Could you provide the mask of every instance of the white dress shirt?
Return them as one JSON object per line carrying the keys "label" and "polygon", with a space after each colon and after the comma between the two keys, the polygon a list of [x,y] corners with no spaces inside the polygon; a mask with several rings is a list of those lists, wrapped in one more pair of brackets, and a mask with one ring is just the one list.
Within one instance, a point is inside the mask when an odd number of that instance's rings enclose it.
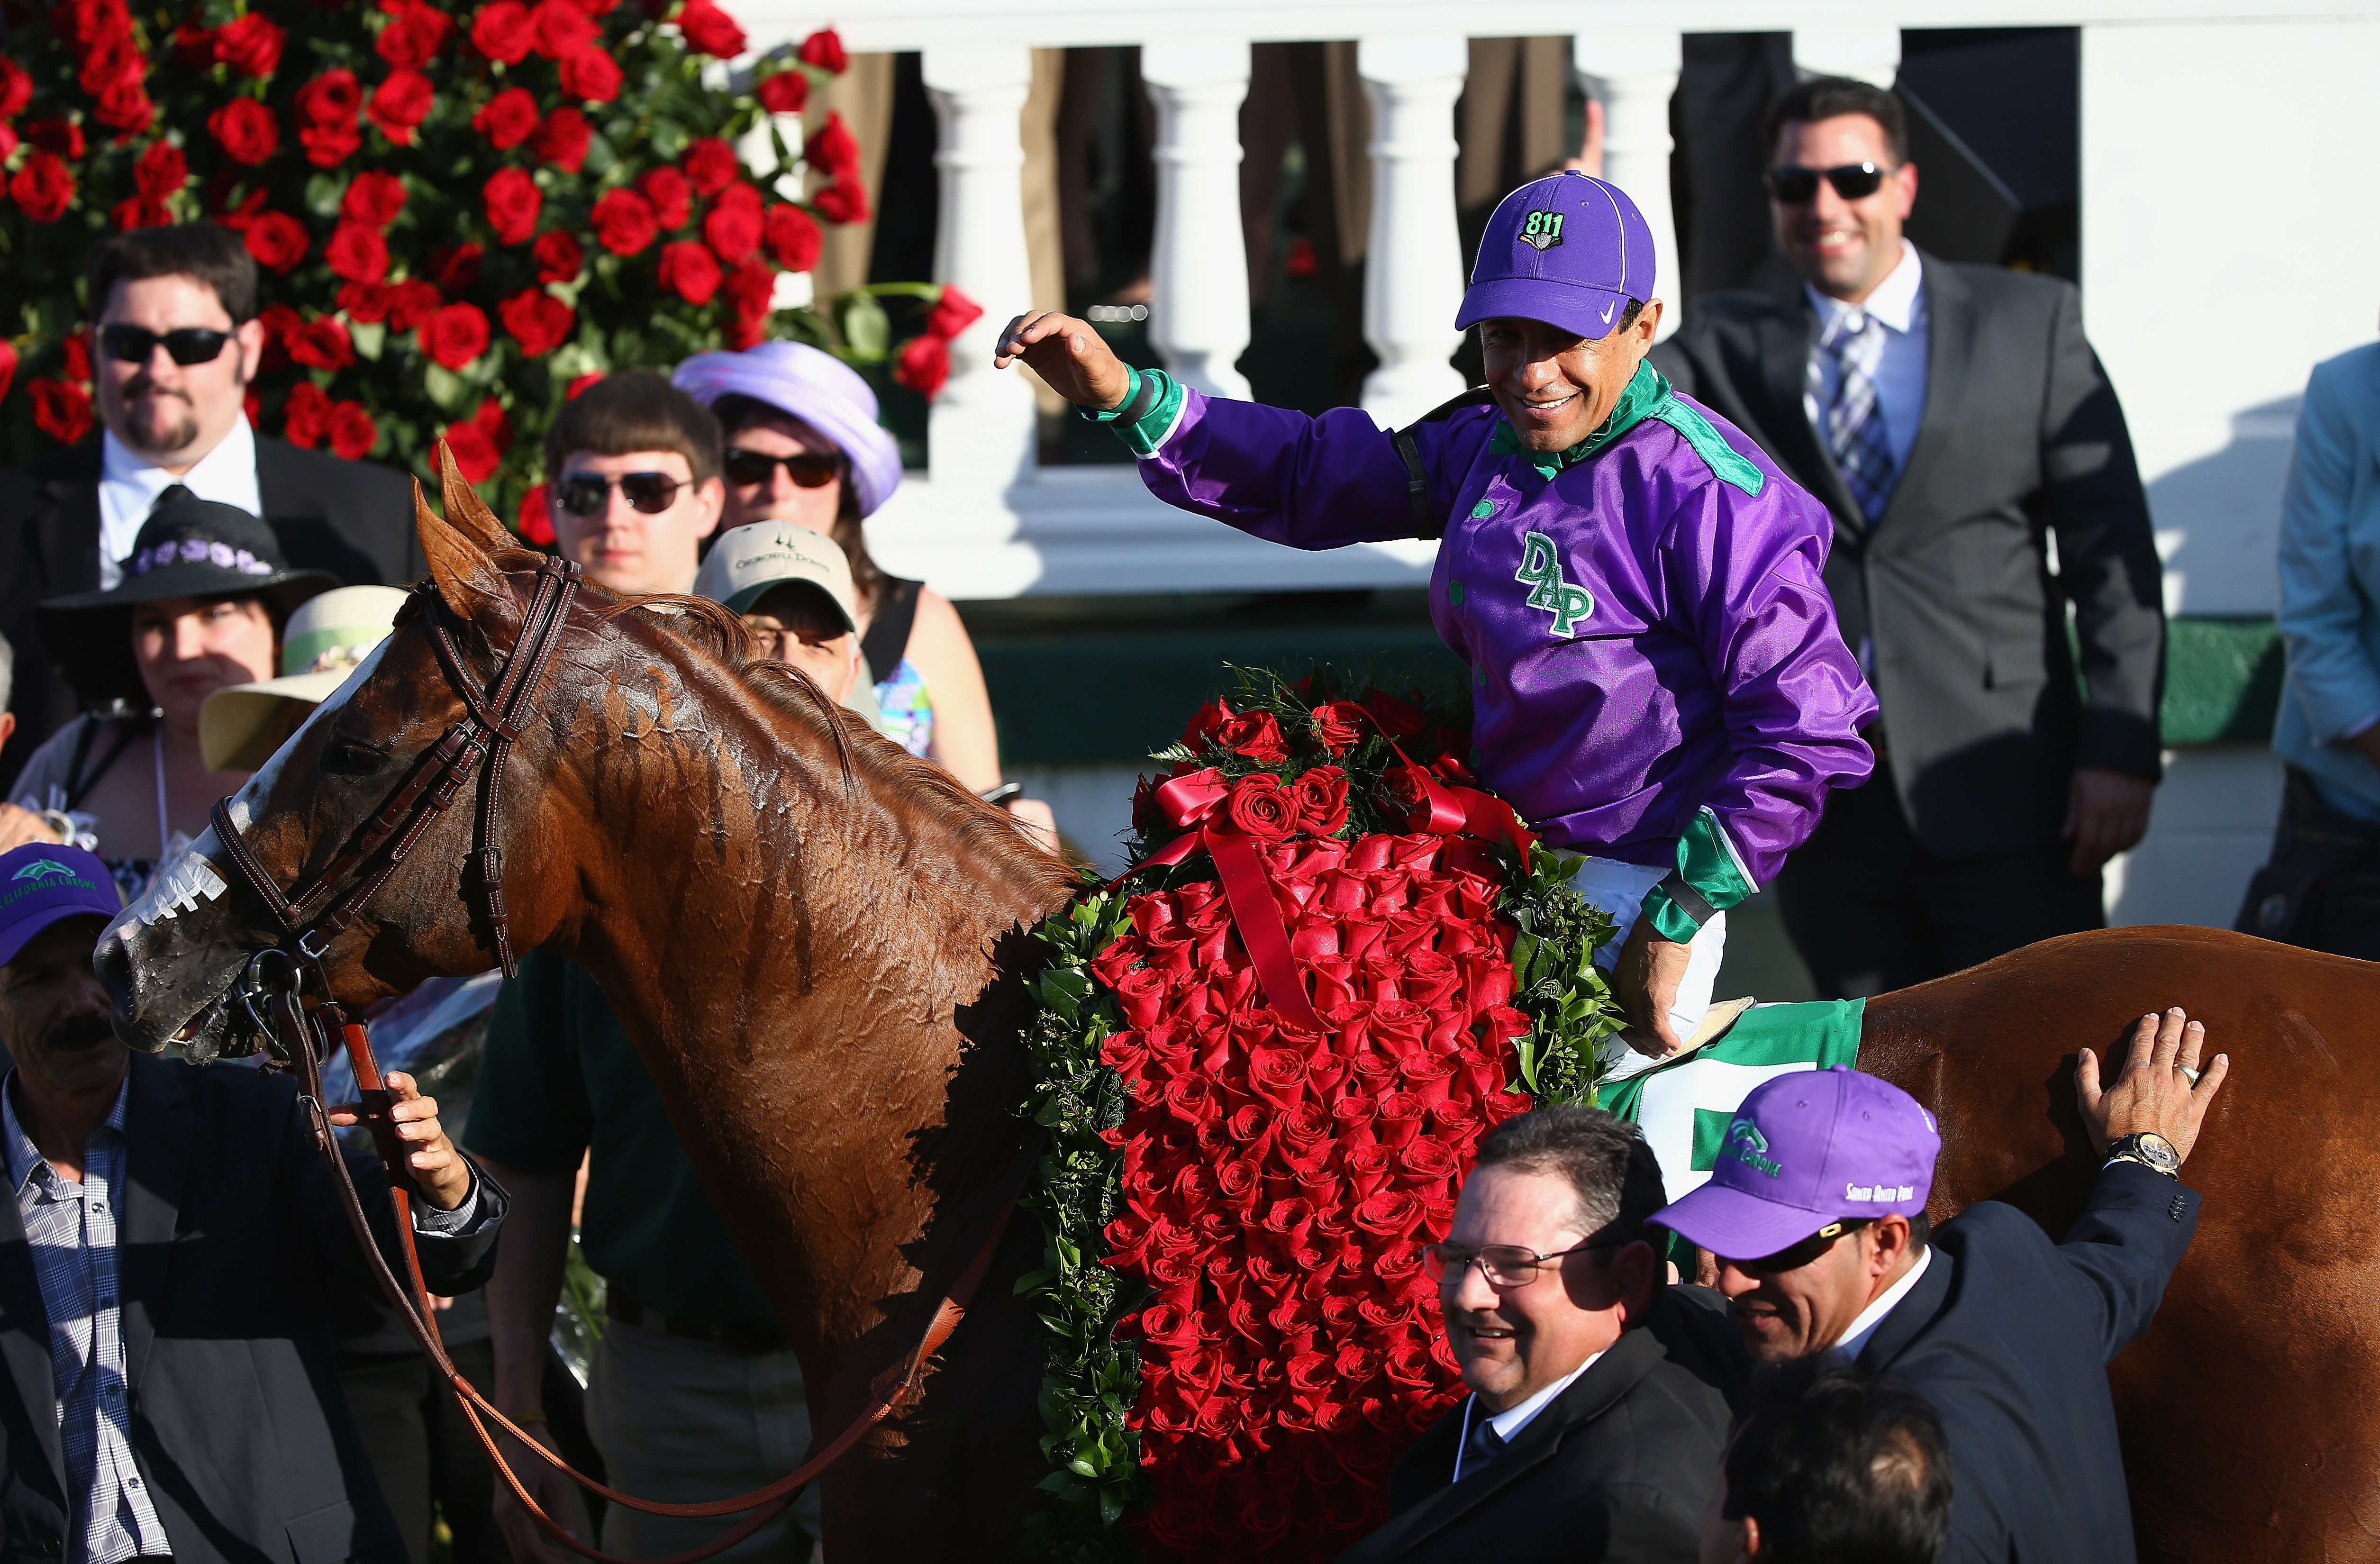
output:
{"label": "white dress shirt", "polygon": [[1876,1331],[1897,1305],[1907,1296],[1929,1266],[1933,1251],[1930,1245],[1921,1253],[1918,1260],[1900,1279],[1871,1303],[1854,1320],[1832,1350],[1848,1360],[1855,1359]]}
{"label": "white dress shirt", "polygon": [[144,461],[109,431],[103,435],[103,468],[99,490],[101,526],[100,551],[100,588],[112,590],[122,579],[121,562],[133,552],[135,540],[159,496],[169,486],[180,482],[200,499],[228,504],[260,516],[262,513],[253,431],[244,413],[216,445],[179,478]]}
{"label": "white dress shirt", "polygon": [[1816,347],[1841,316],[1871,316],[1886,329],[1885,342],[1875,373],[1877,406],[1885,421],[1887,441],[1896,472],[1904,469],[1925,410],[1927,389],[1929,327],[1921,259],[1914,246],[1903,238],[1900,261],[1864,302],[1854,305],[1821,294],[1804,283],[1805,292],[1817,316],[1818,331],[1814,338],[1804,395],[1804,412],[1824,445],[1825,414],[1834,398],[1837,364]]}
{"label": "white dress shirt", "polygon": [[[1604,1354],[1597,1352],[1564,1376],[1506,1411],[1488,1418],[1489,1425],[1506,1445],[1518,1437],[1529,1423]],[[1462,1437],[1459,1440],[1452,1480],[1460,1481],[1477,1400],[1475,1394],[1466,1401]]]}

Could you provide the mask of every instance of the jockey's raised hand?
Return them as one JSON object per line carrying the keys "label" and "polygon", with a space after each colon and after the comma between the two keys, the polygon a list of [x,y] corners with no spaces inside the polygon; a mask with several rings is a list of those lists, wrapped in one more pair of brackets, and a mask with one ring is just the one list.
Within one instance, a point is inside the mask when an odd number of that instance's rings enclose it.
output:
{"label": "jockey's raised hand", "polygon": [[1076,405],[1106,409],[1120,406],[1131,390],[1130,370],[1087,321],[1054,311],[1030,311],[1014,319],[1002,334],[995,357],[995,368],[1005,368],[1020,358],[1062,397]]}

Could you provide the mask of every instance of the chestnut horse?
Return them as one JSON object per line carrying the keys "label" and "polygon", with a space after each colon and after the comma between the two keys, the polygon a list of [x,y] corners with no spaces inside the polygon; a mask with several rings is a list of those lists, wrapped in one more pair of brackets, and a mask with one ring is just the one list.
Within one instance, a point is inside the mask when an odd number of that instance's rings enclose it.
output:
{"label": "chestnut horse", "polygon": [[[939,771],[847,723],[798,674],[745,658],[741,626],[712,605],[583,589],[520,742],[501,827],[515,946],[555,950],[593,972],[646,1061],[704,1183],[788,1328],[822,1439],[860,1412],[873,1378],[909,1352],[941,1291],[981,1243],[1021,1144],[1023,933],[1069,894],[1056,865]],[[2207,1196],[2199,1237],[2150,1334],[2114,1370],[2144,1558],[2285,1561],[2380,1557],[2379,1499],[2366,1499],[2380,1446],[2362,1413],[2380,1394],[2362,1306],[2376,1290],[2346,1220],[2380,1122],[2367,1018],[2380,1013],[2380,967],[2195,929],[2128,929],[2061,939],[1868,1005],[1861,1062],[1932,1106],[1946,1133],[1934,1215],[1998,1196],[2062,1231],[2094,1176],[2071,1097],[2076,1049],[2114,1044],[2140,1013],[2181,1003],[2240,1072],[2216,1105],[2186,1174]],[[1023,1512],[1038,1477],[1040,1328],[1012,1285],[1039,1260],[1031,1223],[1016,1222],[920,1397],[822,1478],[827,1553],[838,1561],[1024,1558]],[[321,870],[462,712],[415,612],[242,793],[231,815],[280,886]],[[210,1047],[225,1032],[227,991],[249,952],[279,943],[281,928],[227,871],[212,830],[108,931],[96,958],[126,1040],[151,1049],[181,1034]],[[459,808],[432,828],[326,958],[334,993],[351,1007],[494,959],[460,875],[471,824]],[[539,559],[516,548],[465,486],[449,479],[445,520],[417,507],[436,593],[474,629],[462,655],[484,673],[515,645]]]}

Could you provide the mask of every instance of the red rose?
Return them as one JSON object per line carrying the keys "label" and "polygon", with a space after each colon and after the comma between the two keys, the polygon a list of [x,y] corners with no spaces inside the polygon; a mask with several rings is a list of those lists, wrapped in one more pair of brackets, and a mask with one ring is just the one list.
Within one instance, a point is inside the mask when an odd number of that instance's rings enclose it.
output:
{"label": "red rose", "polygon": [[734,59],[747,49],[747,36],[732,18],[710,0],[687,0],[675,19],[690,49],[722,59]]}
{"label": "red rose", "polygon": [[284,405],[284,437],[294,444],[310,449],[319,446],[326,431],[334,409],[332,400],[322,387],[310,381],[301,381],[292,388]]}
{"label": "red rose", "polygon": [[98,123],[118,130],[128,137],[146,131],[155,120],[155,109],[139,76],[126,76],[109,83],[97,92],[92,116]]}
{"label": "red rose", "polygon": [[1292,795],[1276,778],[1263,772],[1240,779],[1232,788],[1226,810],[1234,828],[1260,841],[1278,841],[1287,839],[1297,828],[1298,813]]}
{"label": "red rose", "polygon": [[830,111],[824,125],[808,138],[804,149],[804,160],[811,170],[831,183],[856,175],[859,170],[859,146],[838,111]]}
{"label": "red rose", "polygon": [[0,338],[0,399],[4,399],[18,366],[19,359],[16,348],[4,338]]}
{"label": "red rose", "polygon": [[1271,714],[1259,712],[1234,717],[1223,723],[1215,736],[1222,747],[1263,765],[1277,765],[1288,760],[1289,752],[1276,720]]}
{"label": "red rose", "polygon": [[360,83],[352,72],[342,68],[324,72],[307,81],[295,101],[301,119],[310,124],[324,126],[350,125],[361,108],[363,96]]}
{"label": "red rose", "polygon": [[278,275],[285,275],[303,260],[311,244],[302,224],[282,212],[266,212],[255,220],[243,237],[247,249],[260,264]]}
{"label": "red rose", "polygon": [[550,353],[566,340],[577,321],[572,306],[540,289],[527,289],[501,302],[498,312],[504,328],[519,343],[525,355],[538,358]]}
{"label": "red rose", "polygon": [[947,339],[953,339],[985,313],[982,307],[951,283],[941,286],[937,301],[927,314],[924,328],[929,333]]}
{"label": "red rose", "polygon": [[758,253],[764,232],[760,193],[752,185],[740,181],[728,188],[712,206],[701,224],[704,237],[722,261],[734,265]]}
{"label": "red rose", "polygon": [[264,306],[257,318],[265,333],[266,354],[269,363],[274,355],[283,353],[285,341],[304,326],[305,319],[294,307],[276,303]]}
{"label": "red rose", "polygon": [[806,107],[808,92],[808,79],[799,69],[784,69],[759,82],[757,90],[758,99],[763,109],[773,114],[798,115]]}
{"label": "red rose", "polygon": [[386,277],[390,263],[386,242],[377,228],[351,221],[342,221],[336,227],[326,249],[325,259],[333,273],[351,283],[378,284]]}
{"label": "red rose", "polygon": [[430,283],[416,279],[396,284],[390,291],[387,310],[387,321],[391,331],[401,333],[414,331],[427,324],[445,302],[439,288]]}
{"label": "red rose", "polygon": [[64,214],[77,189],[73,176],[66,163],[50,152],[30,152],[9,183],[9,193],[30,220],[42,224],[55,223]]}
{"label": "red rose", "polygon": [[741,172],[740,161],[727,142],[716,137],[705,137],[693,141],[681,162],[681,166],[697,193],[707,198],[717,195],[736,181]]}
{"label": "red rose", "polygon": [[407,195],[401,176],[380,171],[364,171],[354,176],[342,199],[340,211],[343,219],[384,231],[401,212]]}
{"label": "red rose", "polygon": [[477,12],[471,20],[469,35],[473,44],[486,58],[515,66],[527,57],[536,42],[536,29],[527,6],[515,0],[493,0]]}
{"label": "red rose", "polygon": [[492,176],[483,188],[486,216],[500,243],[509,246],[525,243],[533,236],[544,199],[529,175],[521,169],[507,167]]}
{"label": "red rose", "polygon": [[154,200],[162,200],[181,190],[188,176],[188,164],[182,150],[167,141],[160,140],[146,148],[136,164],[134,172],[136,188],[140,195]]}
{"label": "red rose", "polygon": [[552,546],[556,539],[547,504],[548,487],[541,483],[533,486],[523,495],[514,529],[525,540],[539,546]]}
{"label": "red rose", "polygon": [[512,443],[513,428],[501,405],[492,399],[484,400],[470,419],[447,426],[441,433],[453,454],[457,470],[468,482],[479,483],[494,475],[501,464],[502,454]]}
{"label": "red rose", "polygon": [[501,92],[474,114],[472,125],[497,151],[508,150],[528,139],[538,128],[539,114],[535,99],[523,88],[510,88]]}
{"label": "red rose", "polygon": [[822,250],[822,235],[814,220],[802,208],[789,203],[774,203],[767,209],[763,227],[764,242],[780,267],[794,273],[808,272],[815,266]]}
{"label": "red rose", "polygon": [[249,78],[268,78],[278,68],[285,40],[284,30],[262,15],[251,12],[214,30],[212,53],[214,60]]}
{"label": "red rose", "polygon": [[322,316],[309,321],[287,337],[286,347],[292,361],[305,367],[335,370],[354,364],[355,358],[349,334],[345,326],[333,316]]}
{"label": "red rose", "polygon": [[359,460],[369,455],[378,443],[379,433],[375,422],[360,402],[342,401],[334,408],[329,426],[329,438],[334,454],[346,460]]}
{"label": "red rose", "polygon": [[427,65],[439,54],[454,23],[443,11],[418,0],[380,0],[380,8],[389,18],[374,42],[379,56],[395,68],[411,68]]}
{"label": "red rose", "polygon": [[342,286],[337,296],[339,305],[352,321],[369,324],[381,322],[387,318],[395,294],[394,289],[382,284],[348,283]]}
{"label": "red rose", "polygon": [[96,94],[110,85],[128,79],[137,83],[146,73],[146,62],[133,35],[128,28],[93,41],[81,59],[78,79],[85,91]]}
{"label": "red rose", "polygon": [[690,241],[678,241],[664,246],[661,254],[657,280],[662,287],[674,291],[690,305],[707,305],[715,297],[723,276],[717,260],[704,245]]}
{"label": "red rose", "polygon": [[800,46],[799,56],[804,63],[832,74],[840,75],[847,68],[847,55],[837,33],[831,28],[819,30],[806,38]]}
{"label": "red rose", "polygon": [[1342,755],[1360,740],[1369,721],[1362,708],[1351,701],[1339,700],[1324,703],[1315,708],[1312,714],[1318,733],[1332,756]]}
{"label": "red rose", "polygon": [[4,164],[14,154],[20,143],[15,128],[0,121],[0,164]]}
{"label": "red rose", "polygon": [[66,378],[77,383],[88,383],[91,379],[91,365],[88,339],[79,333],[65,339],[62,347],[65,362]]}
{"label": "red rose", "polygon": [[583,101],[602,103],[611,103],[618,97],[624,78],[620,67],[610,55],[590,46],[565,56],[558,64],[561,84],[567,96]]}
{"label": "red rose", "polygon": [[664,166],[650,170],[638,179],[637,188],[650,204],[657,221],[663,231],[674,231],[683,228],[691,221],[692,212],[691,188],[685,176],[674,168]]}
{"label": "red rose", "polygon": [[[187,67],[202,70],[213,66],[215,59],[212,30],[191,19],[178,25],[169,41],[176,63]],[[0,75],[5,75],[5,67],[0,67]],[[0,103],[5,103],[5,96],[0,96]]]}
{"label": "red rose", "polygon": [[388,140],[397,145],[412,145],[416,129],[434,107],[434,91],[429,78],[413,69],[400,69],[393,72],[371,94],[367,110],[368,117]]}
{"label": "red rose", "polygon": [[936,395],[950,375],[949,344],[942,338],[921,334],[904,345],[899,353],[894,371],[894,381],[930,398]]}
{"label": "red rose", "polygon": [[55,379],[38,378],[29,383],[36,427],[63,444],[71,445],[79,442],[91,428],[91,401],[89,394],[79,387]]}
{"label": "red rose", "polygon": [[261,103],[247,98],[237,98],[211,114],[207,121],[209,129],[229,158],[237,163],[251,165],[261,164],[277,149],[280,129],[272,113]]}
{"label": "red rose", "polygon": [[816,192],[810,197],[810,205],[820,217],[829,222],[841,224],[867,220],[869,211],[868,200],[863,187],[855,178],[838,182]]}
{"label": "red rose", "polygon": [[574,399],[604,378],[600,371],[590,371],[577,376],[569,382],[565,389],[565,401]]}
{"label": "red rose", "polygon": [[568,232],[556,229],[540,236],[533,246],[532,254],[538,269],[538,278],[540,283],[569,283],[578,278],[584,265],[582,249],[577,239]]}
{"label": "red rose", "polygon": [[582,110],[565,106],[550,113],[538,127],[531,140],[531,150],[540,160],[568,173],[577,174],[583,165],[591,138],[591,128]]}
{"label": "red rose", "polygon": [[432,251],[430,261],[431,272],[440,286],[452,293],[466,292],[478,283],[485,249],[477,243],[443,247]]}
{"label": "red rose", "polygon": [[24,139],[35,148],[71,163],[79,161],[84,156],[87,143],[81,127],[70,121],[54,116],[27,122],[23,129]]}
{"label": "red rose", "polygon": [[12,118],[30,103],[33,90],[31,77],[12,58],[0,55],[0,119]]}
{"label": "red rose", "polygon": [[730,347],[739,351],[754,346],[764,337],[762,329],[772,308],[776,270],[763,261],[754,258],[729,271],[722,288],[732,315],[726,333]]}
{"label": "red rose", "polygon": [[486,351],[490,339],[490,324],[483,311],[469,303],[454,303],[438,308],[420,328],[422,347],[436,363],[449,370],[462,370]]}
{"label": "red rose", "polygon": [[636,255],[650,246],[659,234],[659,223],[650,201],[632,190],[613,189],[596,200],[590,219],[599,242],[615,254]]}
{"label": "red rose", "polygon": [[1324,766],[1312,769],[1300,775],[1291,788],[1297,808],[1299,828],[1318,836],[1332,836],[1346,826],[1349,817],[1349,786],[1346,773],[1336,766]]}
{"label": "red rose", "polygon": [[536,35],[535,50],[543,59],[557,60],[596,44],[600,32],[585,11],[570,0],[540,0],[530,14]]}

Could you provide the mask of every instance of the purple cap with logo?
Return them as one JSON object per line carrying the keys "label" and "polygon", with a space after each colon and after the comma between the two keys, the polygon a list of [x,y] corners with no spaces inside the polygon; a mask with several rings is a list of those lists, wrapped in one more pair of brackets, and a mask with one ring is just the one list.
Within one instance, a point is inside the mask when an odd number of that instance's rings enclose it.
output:
{"label": "purple cap with logo", "polygon": [[69,916],[91,915],[111,921],[121,909],[121,899],[109,871],[97,855],[71,846],[27,845],[0,855],[0,966],[14,959],[26,944],[52,924]]}
{"label": "purple cap with logo", "polygon": [[1839,1220],[1916,1214],[1925,1208],[1941,1141],[1932,1116],[1900,1088],[1846,1066],[1775,1076],[1747,1096],[1725,1132],[1709,1181],[1657,1213],[1653,1219],[1717,1255],[1738,1260],[1757,1259],[1783,1250]]}
{"label": "purple cap with logo", "polygon": [[1610,333],[1632,298],[1641,302],[1653,297],[1657,261],[1651,231],[1632,200],[1616,186],[1581,173],[1568,172],[1531,181],[1503,199],[1488,222],[1455,325],[1459,330],[1496,316],[1537,320],[1597,341]]}

